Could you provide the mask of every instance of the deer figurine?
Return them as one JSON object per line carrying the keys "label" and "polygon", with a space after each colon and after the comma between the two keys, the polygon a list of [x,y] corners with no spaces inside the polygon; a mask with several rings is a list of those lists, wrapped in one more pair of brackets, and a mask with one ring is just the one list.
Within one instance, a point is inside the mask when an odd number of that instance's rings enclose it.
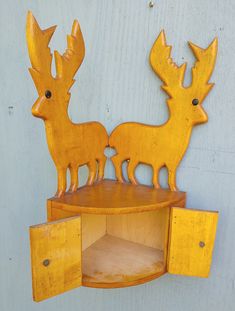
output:
{"label": "deer figurine", "polygon": [[121,182],[124,182],[122,171],[122,162],[128,161],[127,173],[129,179],[132,184],[138,184],[135,175],[135,169],[139,163],[147,164],[151,166],[153,170],[153,176],[152,181],[155,188],[160,188],[158,177],[160,168],[167,167],[168,171],[168,180],[169,188],[173,191],[177,191],[176,176],[176,170],[188,147],[193,127],[198,124],[205,123],[208,119],[207,115],[202,106],[203,101],[213,86],[214,85],[208,82],[212,74],[215,64],[217,52],[217,38],[210,44],[208,48],[203,49],[189,42],[189,45],[196,58],[196,62],[192,70],[192,84],[188,87],[184,87],[184,78],[186,63],[179,67],[171,60],[171,46],[167,46],[164,31],[162,31],[153,45],[150,55],[150,63],[154,71],[160,78],[163,82],[162,88],[169,96],[167,103],[169,110],[169,119],[165,124],[158,126],[154,126],[131,122],[121,124],[114,129],[109,138],[109,146],[115,148],[117,153],[111,158],[114,165],[117,179]]}
{"label": "deer figurine", "polygon": [[87,165],[89,169],[88,185],[93,184],[96,179],[103,180],[106,158],[103,151],[108,144],[108,136],[104,126],[97,122],[92,122],[77,124],[72,123],[67,112],[70,96],[69,91],[74,82],[74,77],[84,58],[85,52],[85,47],[83,38],[78,21],[75,20],[72,27],[71,35],[67,35],[67,48],[64,54],[60,55],[56,50],[54,53],[56,68],[56,78],[51,75],[51,67],[52,57],[48,45],[55,30],[56,26],[43,30],[42,31],[34,17],[30,11],[27,16],[26,35],[29,55],[32,67],[29,70],[38,92],[39,96],[32,108],[33,115],[44,120],[48,145],[50,153],[56,166],[58,178],[58,186],[56,196],[59,197],[65,193],[67,188],[66,182],[67,176],[67,170],[69,167],[71,178],[70,192],[76,191],[78,186],[78,170],[80,166]]}

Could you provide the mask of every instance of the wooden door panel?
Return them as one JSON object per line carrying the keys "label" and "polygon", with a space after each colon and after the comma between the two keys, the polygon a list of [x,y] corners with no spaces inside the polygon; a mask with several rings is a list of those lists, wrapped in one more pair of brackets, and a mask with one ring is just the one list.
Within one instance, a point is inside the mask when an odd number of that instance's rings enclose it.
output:
{"label": "wooden door panel", "polygon": [[81,286],[82,277],[81,266],[81,218],[80,217],[73,217],[30,227],[31,262],[32,271],[33,296],[35,301],[40,301],[62,293],[71,289]]}
{"label": "wooden door panel", "polygon": [[218,218],[218,212],[205,211],[199,210],[177,208],[175,207],[171,210],[169,243],[168,256],[168,272],[170,273],[191,276],[208,277],[211,263]]}

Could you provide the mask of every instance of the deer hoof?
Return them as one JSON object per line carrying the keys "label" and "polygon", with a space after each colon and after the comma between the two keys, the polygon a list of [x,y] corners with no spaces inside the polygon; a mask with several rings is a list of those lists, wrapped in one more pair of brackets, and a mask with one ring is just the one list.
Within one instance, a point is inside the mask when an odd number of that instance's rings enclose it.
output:
{"label": "deer hoof", "polygon": [[161,188],[159,184],[155,184],[153,185],[155,189],[160,189]]}
{"label": "deer hoof", "polygon": [[55,196],[53,197],[58,198],[62,197],[65,193],[65,191],[63,190],[58,190],[55,195]]}
{"label": "deer hoof", "polygon": [[77,186],[76,185],[72,185],[72,187],[71,185],[68,192],[71,193],[78,191],[77,190]]}
{"label": "deer hoof", "polygon": [[170,189],[172,191],[178,191],[178,190],[177,186],[171,186]]}

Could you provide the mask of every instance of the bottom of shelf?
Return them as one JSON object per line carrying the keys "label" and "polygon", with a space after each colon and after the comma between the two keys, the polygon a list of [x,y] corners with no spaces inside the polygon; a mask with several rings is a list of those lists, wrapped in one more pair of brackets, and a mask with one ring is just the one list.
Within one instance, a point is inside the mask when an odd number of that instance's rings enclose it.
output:
{"label": "bottom of shelf", "polygon": [[160,276],[165,273],[164,256],[163,251],[157,249],[132,242],[109,235],[105,235],[83,251],[82,261],[83,281],[83,286],[106,288],[122,287],[140,284],[151,280]]}

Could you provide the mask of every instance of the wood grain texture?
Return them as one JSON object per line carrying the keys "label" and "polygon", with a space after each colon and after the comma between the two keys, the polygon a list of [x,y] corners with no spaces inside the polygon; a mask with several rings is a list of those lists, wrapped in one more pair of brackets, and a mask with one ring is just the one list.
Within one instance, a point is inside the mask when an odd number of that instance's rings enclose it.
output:
{"label": "wood grain texture", "polygon": [[117,153],[112,157],[112,161],[115,167],[116,176],[118,181],[124,182],[122,171],[122,165],[124,161],[128,161],[127,175],[131,183],[136,185],[138,183],[135,177],[135,170],[139,163],[149,164],[153,170],[152,182],[155,188],[160,188],[158,175],[161,168],[165,166],[168,170],[168,180],[169,188],[174,191],[177,191],[176,178],[176,170],[188,147],[191,135],[192,129],[195,125],[207,122],[208,118],[206,113],[202,107],[202,103],[205,98],[211,89],[213,85],[208,82],[214,69],[217,51],[217,38],[212,42],[208,48],[203,49],[191,43],[189,45],[197,60],[192,70],[192,84],[188,87],[184,87],[184,78],[186,63],[179,67],[171,60],[171,47],[167,45],[164,32],[162,31],[153,46],[150,55],[150,64],[155,72],[163,82],[162,88],[169,96],[167,103],[170,115],[168,121],[164,124],[160,126],[152,126],[144,124],[131,122],[121,124],[114,129],[109,138],[109,145],[115,148]]}
{"label": "wood grain texture", "polygon": [[[80,216],[80,214],[75,212],[72,212],[60,209],[59,208],[47,207],[48,213],[48,217],[47,221],[53,221],[57,220],[64,219],[75,216]],[[49,199],[48,202],[50,202]]]}
{"label": "wood grain texture", "polygon": [[[81,221],[80,217],[74,217],[66,220],[60,220],[30,227],[31,260],[32,270],[33,295],[34,301],[41,301],[64,292],[80,286],[81,284]],[[43,264],[47,260],[47,265]]]}
{"label": "wood grain texture", "polygon": [[81,214],[77,212],[73,212],[53,207],[52,209],[50,206],[52,201],[48,200],[48,204],[47,208],[48,212],[48,221],[52,221],[69,218],[71,217],[78,216],[78,214],[81,218],[82,238],[82,250],[86,249],[89,246],[104,235],[106,234],[107,226],[107,222],[106,215]]}
{"label": "wood grain texture", "polygon": [[[68,47],[63,56],[55,51],[56,73],[55,79],[51,74],[51,63],[52,59],[48,45],[56,27],[41,30],[32,14],[29,12],[27,20],[27,34],[28,48],[32,66],[30,71],[40,96],[32,108],[33,115],[45,121],[48,145],[53,159],[57,168],[58,182],[57,198],[48,201],[48,219],[68,217],[70,213],[104,214],[103,216],[83,215],[83,223],[79,225],[79,237],[82,231],[83,241],[82,246],[80,241],[78,252],[83,250],[82,262],[83,283],[95,287],[113,287],[135,285],[165,272],[167,252],[169,217],[169,208],[175,205],[183,206],[185,201],[184,195],[177,191],[176,180],[176,170],[188,146],[193,126],[207,121],[207,116],[201,105],[213,85],[208,82],[214,68],[217,50],[216,38],[207,49],[202,49],[191,43],[189,44],[197,60],[192,70],[192,82],[190,87],[184,87],[185,64],[180,67],[174,64],[170,56],[171,48],[167,46],[164,31],[160,34],[153,47],[149,57],[153,69],[164,83],[162,88],[171,97],[167,102],[170,113],[169,119],[163,126],[153,126],[136,123],[125,123],[118,126],[107,141],[107,133],[103,126],[98,123],[73,124],[68,117],[67,110],[70,97],[69,90],[74,82],[73,77],[81,64],[85,53],[84,42],[78,21],[74,22],[71,34],[68,38]],[[184,275],[180,255],[185,260],[186,256],[177,250],[179,234],[173,233],[176,216],[171,221],[168,271],[178,271]],[[45,277],[37,274],[37,263],[32,255],[32,262],[35,299],[39,301],[68,289],[60,281],[53,293],[41,283],[38,290],[36,280]],[[112,157],[118,182],[102,181],[105,163],[104,148],[108,145],[115,148],[118,153]],[[150,164],[153,169],[153,188],[139,186],[135,176],[135,169],[139,163]],[[196,270],[195,261],[190,251],[188,262],[183,264],[187,275],[205,276],[210,265],[210,260],[203,263],[200,271]],[[78,190],[78,167],[85,164],[89,166],[88,186]],[[159,189],[159,171],[164,166],[168,167],[169,176],[168,180],[170,191]],[[144,219],[136,216],[123,215],[118,218],[109,214],[147,212],[155,213]],[[128,161],[128,178],[133,185],[124,183],[122,175],[122,162]],[[136,234],[129,229],[135,225],[142,225],[141,221],[145,221],[150,234],[146,234],[146,228]],[[69,167],[71,174],[70,194],[65,195],[66,187],[66,172]],[[79,282],[81,283],[81,256],[77,256],[77,261],[80,266]],[[36,254],[36,237],[32,247],[32,254]],[[98,183],[94,184],[97,176],[97,161],[100,165],[98,175]],[[92,145],[93,139],[98,137],[97,148]],[[163,213],[164,217],[156,216],[156,209]],[[186,232],[186,242],[189,234],[195,235],[192,228],[192,232]],[[57,232],[59,242],[64,234]],[[155,231],[151,232],[153,226],[151,221],[155,221]],[[56,114],[53,110],[53,102],[56,103]],[[60,252],[57,246],[56,255]],[[73,278],[73,270],[69,278]],[[70,288],[75,288],[73,282]],[[67,254],[73,258],[68,250]],[[105,216],[109,215],[110,220]]]}
{"label": "wood grain texture", "polygon": [[168,273],[179,274],[190,276],[207,277],[208,278],[211,264],[218,218],[218,212],[212,212],[189,209],[171,208],[171,217],[169,238],[168,265]]}
{"label": "wood grain texture", "polygon": [[166,263],[168,252],[168,239],[170,219],[170,208],[166,208],[155,211],[145,212],[131,214],[115,215],[107,215],[107,234],[143,245],[161,250],[163,252],[164,260],[164,264]]}
{"label": "wood grain texture", "polygon": [[159,276],[165,272],[163,251],[159,250],[136,243],[107,235],[106,235],[97,241],[84,251],[82,256],[83,278],[82,282],[84,286],[101,287],[111,288],[114,287],[119,287],[131,285],[136,285],[151,276],[155,277]]}
{"label": "wood grain texture", "polygon": [[[78,21],[74,21],[71,34],[67,36],[67,48],[62,57],[56,50],[54,54],[56,65],[56,77],[54,78],[51,73],[51,68],[52,56],[48,47],[51,38],[55,30],[55,26],[42,31],[33,15],[29,12],[27,18],[26,33],[29,55],[32,66],[29,70],[36,86],[39,97],[32,107],[32,113],[35,117],[42,118],[45,123],[47,141],[50,153],[56,166],[58,178],[58,186],[56,196],[59,197],[63,195],[67,188],[66,181],[67,169],[70,170],[71,179],[70,192],[76,191],[78,187],[78,168],[83,165],[87,165],[89,169],[89,177],[87,182],[90,186],[96,179],[100,180],[103,178],[106,159],[103,151],[108,144],[108,137],[105,128],[99,122],[91,122],[79,124],[75,124],[69,119],[67,110],[70,98],[69,90],[74,82],[74,77],[83,60],[85,53],[85,47],[83,38]],[[98,175],[97,172],[97,163],[98,165]]]}
{"label": "wood grain texture", "polygon": [[157,190],[152,187],[140,185],[136,186],[128,183],[121,183],[117,181],[104,179],[103,181],[96,183],[91,187],[87,186],[82,187],[72,194],[66,193],[62,198],[53,198],[49,200],[51,203],[51,208],[58,208],[62,210],[79,213],[96,214],[120,214],[140,212],[158,210],[163,208],[167,208],[171,206],[185,206],[186,194],[183,192],[173,192],[168,190],[160,189]]}
{"label": "wood grain texture", "polygon": [[82,219],[82,248],[83,252],[86,249],[91,245],[101,238],[106,234],[107,228],[107,219],[106,215],[97,215],[87,214],[83,214],[81,215]]}
{"label": "wood grain texture", "polygon": [[139,213],[119,215],[107,215],[107,234],[130,241],[154,248],[164,251],[165,247],[165,241],[168,237],[168,228],[169,208],[165,208],[158,211],[155,211]]}
{"label": "wood grain texture", "polygon": [[[233,0],[179,0],[157,0],[153,8],[149,10],[148,1],[139,0],[119,1],[100,0],[87,2],[83,0],[37,1],[28,0],[20,1],[9,0],[1,3],[1,40],[2,50],[0,78],[2,86],[0,112],[1,154],[0,168],[1,174],[1,231],[0,238],[1,286],[1,309],[9,311],[58,311],[87,309],[99,311],[141,311],[145,310],[192,311],[208,311],[213,307],[214,311],[231,311],[234,307],[235,248],[234,243],[235,228],[234,224],[235,144],[234,100],[235,71],[234,52],[235,48],[234,29],[235,6]],[[210,278],[206,280],[167,275],[152,282],[134,288],[106,291],[91,290],[83,288],[47,301],[39,305],[32,302],[30,296],[29,267],[27,263],[28,245],[28,237],[25,230],[28,225],[42,221],[45,216],[45,197],[49,197],[55,189],[56,172],[45,145],[43,122],[38,122],[30,116],[29,108],[36,94],[26,68],[29,62],[27,57],[24,31],[25,15],[28,8],[32,9],[41,26],[59,24],[50,46],[57,48],[62,52],[65,46],[65,34],[69,33],[72,20],[78,17],[86,43],[86,57],[77,74],[70,101],[69,114],[74,122],[84,122],[88,120],[99,120],[105,125],[109,132],[122,122],[133,121],[149,124],[162,124],[168,116],[164,92],[159,88],[160,81],[151,71],[148,61],[149,48],[162,28],[166,29],[167,39],[174,47],[173,52],[174,60],[180,64],[186,58],[190,65],[194,60],[186,44],[186,40],[190,39],[201,46],[207,47],[213,35],[219,37],[219,46],[218,63],[213,74],[213,81],[217,83],[203,105],[209,116],[209,123],[196,127],[193,133],[189,148],[178,169],[177,186],[188,192],[187,201],[188,206],[197,206],[203,209],[211,208],[221,211]],[[139,165],[136,172],[140,182],[149,183],[151,179],[151,168]],[[106,176],[113,176],[113,167],[108,160]],[[81,169],[80,184],[86,177],[86,170]],[[161,174],[164,184],[167,175],[165,169]],[[186,83],[190,82],[190,72],[186,71]]]}

